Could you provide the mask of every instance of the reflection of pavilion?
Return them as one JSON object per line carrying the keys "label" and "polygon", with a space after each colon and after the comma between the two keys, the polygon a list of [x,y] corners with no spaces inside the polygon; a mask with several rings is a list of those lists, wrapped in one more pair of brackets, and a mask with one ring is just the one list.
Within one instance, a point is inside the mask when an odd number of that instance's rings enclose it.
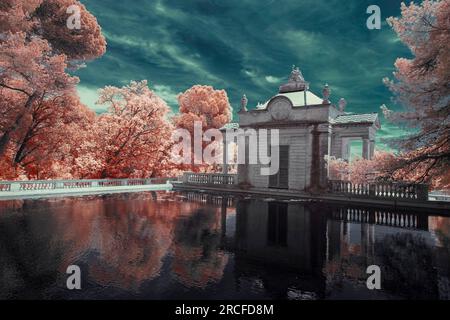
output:
{"label": "reflection of pavilion", "polygon": [[[253,200],[241,200],[236,203],[235,232],[233,239],[228,238],[226,247],[235,253],[236,280],[249,277],[260,280],[261,284],[273,297],[283,299],[290,296],[323,298],[327,297],[340,298],[344,297],[365,298],[408,296],[410,287],[418,286],[422,289],[412,293],[419,297],[431,297],[436,295],[436,289],[439,285],[437,278],[433,273],[434,265],[431,260],[422,265],[414,265],[429,256],[433,256],[432,240],[425,221],[421,221],[416,225],[406,225],[406,221],[413,221],[412,212],[387,212],[380,210],[365,211],[353,208],[333,208],[321,205],[280,202],[268,202]],[[396,273],[398,258],[384,254],[393,250],[404,254],[408,252],[404,246],[415,244],[420,249],[422,238],[425,242],[421,246],[427,249],[417,253],[417,256],[400,259],[413,274],[418,274],[419,278],[399,287]],[[368,291],[364,284],[367,277],[365,270],[370,264],[380,264],[387,274],[384,283],[386,290],[382,292]]]}
{"label": "reflection of pavilion", "polygon": [[237,203],[236,236],[236,249],[245,253],[247,257],[258,258],[264,258],[265,263],[274,263],[281,266],[289,266],[305,272],[311,272],[321,264],[322,257],[316,255],[318,251],[324,251],[325,245],[325,234],[326,221],[320,221],[319,215],[313,216],[307,208],[302,206],[290,205],[286,203],[254,201],[242,201]]}
{"label": "reflection of pavilion", "polygon": [[309,209],[304,206],[275,202],[250,201],[238,201],[236,208],[236,232],[232,249],[236,255],[236,267],[237,277],[244,276],[256,276],[248,271],[258,264],[258,275],[263,282],[264,287],[276,298],[283,298],[294,295],[321,297],[325,288],[325,280],[321,272],[323,265],[326,248],[326,239],[325,235],[326,221],[323,215],[312,215]]}

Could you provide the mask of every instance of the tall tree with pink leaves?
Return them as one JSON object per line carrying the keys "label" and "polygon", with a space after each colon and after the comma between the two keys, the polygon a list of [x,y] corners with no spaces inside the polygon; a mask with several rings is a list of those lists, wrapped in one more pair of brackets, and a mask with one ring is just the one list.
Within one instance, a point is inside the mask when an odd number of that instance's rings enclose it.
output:
{"label": "tall tree with pink leaves", "polygon": [[171,144],[172,124],[168,119],[169,109],[168,105],[147,86],[147,81],[132,82],[127,86],[120,88],[109,86],[100,91],[99,104],[105,104],[109,106],[108,112],[99,116],[94,129],[97,137],[96,159],[102,164],[97,176],[102,178],[109,177],[137,177],[141,178],[162,176],[170,165],[169,160],[169,152]]}
{"label": "tall tree with pink leaves", "polygon": [[[179,108],[179,114],[174,117],[175,126],[189,131],[192,137],[194,137],[194,125],[196,122],[201,123],[203,131],[214,128],[219,129],[229,122],[232,117],[232,109],[225,90],[215,90],[212,86],[198,85],[194,85],[183,93],[178,96]],[[183,169],[197,172],[200,171],[210,171],[215,169],[207,165],[188,165]],[[204,148],[207,143],[203,143]],[[221,146],[216,146],[218,150]]]}
{"label": "tall tree with pink leaves", "polygon": [[[0,102],[0,113],[2,117],[0,124],[0,164],[4,178],[13,178],[21,173],[27,176],[35,175],[23,171],[28,164],[35,163],[38,158],[42,160],[46,149],[57,137],[49,135],[49,131],[39,136],[51,125],[49,121],[71,113],[61,110],[64,108],[77,110],[84,107],[79,102],[62,104],[69,101],[76,96],[75,87],[78,82],[78,78],[71,76],[65,71],[69,68],[77,68],[87,61],[101,56],[106,51],[106,43],[96,19],[86,9],[80,2],[73,0],[5,0],[0,3],[0,94],[2,98]],[[68,16],[67,11],[70,6],[74,6],[79,10],[80,28],[69,28],[67,24]],[[52,166],[48,158],[47,165]],[[64,119],[58,123],[65,123]],[[87,110],[83,114],[89,114]],[[53,123],[57,129],[57,123]]]}
{"label": "tall tree with pink leaves", "polygon": [[394,74],[395,80],[384,79],[387,85],[394,94],[397,101],[406,108],[401,112],[394,112],[383,105],[383,113],[387,119],[410,129],[412,134],[396,141],[396,145],[402,150],[402,155],[391,164],[388,174],[403,173],[403,177],[408,177],[412,180],[432,183],[435,188],[450,188],[450,182],[450,12],[450,1],[446,0],[438,1],[426,1],[419,5],[414,3],[409,5],[401,4],[401,17],[387,19],[403,43],[412,51],[413,59],[398,58],[395,64],[396,70]]}

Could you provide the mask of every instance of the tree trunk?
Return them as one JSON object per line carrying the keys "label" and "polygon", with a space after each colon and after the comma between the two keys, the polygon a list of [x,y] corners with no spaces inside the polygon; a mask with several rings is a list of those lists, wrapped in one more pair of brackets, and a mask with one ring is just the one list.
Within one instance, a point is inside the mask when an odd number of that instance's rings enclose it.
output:
{"label": "tree trunk", "polygon": [[16,152],[14,158],[14,163],[18,164],[22,162],[26,156],[26,154],[24,157],[24,153],[26,149],[27,145],[31,138],[31,136],[33,132],[33,123],[31,123],[24,137],[21,142],[19,147]]}
{"label": "tree trunk", "polygon": [[16,153],[14,157],[14,162],[15,164],[19,164],[24,159],[23,154],[24,150],[25,152],[26,142],[26,138],[25,138],[20,145],[20,146]]}
{"label": "tree trunk", "polygon": [[6,147],[10,141],[11,137],[11,135],[19,126],[21,121],[25,114],[25,112],[29,110],[35,100],[37,96],[38,95],[34,94],[30,96],[29,97],[25,105],[25,109],[24,112],[22,112],[17,116],[15,121],[11,127],[10,127],[5,131],[0,139],[0,157],[3,156],[6,150]]}
{"label": "tree trunk", "polygon": [[103,169],[100,176],[101,179],[106,179],[107,177],[107,169]]}

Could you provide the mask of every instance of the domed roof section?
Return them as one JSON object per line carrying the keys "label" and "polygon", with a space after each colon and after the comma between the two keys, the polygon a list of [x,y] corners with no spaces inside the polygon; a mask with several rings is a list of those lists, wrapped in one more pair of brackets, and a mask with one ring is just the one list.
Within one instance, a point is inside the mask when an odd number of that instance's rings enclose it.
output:
{"label": "domed roof section", "polygon": [[319,105],[323,103],[323,99],[319,97],[310,91],[309,90],[309,83],[305,81],[301,72],[298,68],[294,66],[290,76],[288,82],[280,86],[279,93],[268,101],[263,104],[259,104],[256,106],[256,110],[263,110],[267,109],[269,102],[273,99],[280,96],[288,98],[291,102],[294,107],[301,107],[309,105]]}
{"label": "domed roof section", "polygon": [[[291,92],[287,93],[279,94],[275,96],[271,99],[263,104],[258,104],[256,107],[257,110],[266,110],[269,103],[273,98],[282,96],[288,98],[291,102],[294,108],[295,107],[303,107],[309,105],[318,105],[322,104],[323,100],[313,93],[309,91],[306,91],[306,95],[304,91],[300,92]],[[305,98],[306,96],[306,100],[305,102]]]}

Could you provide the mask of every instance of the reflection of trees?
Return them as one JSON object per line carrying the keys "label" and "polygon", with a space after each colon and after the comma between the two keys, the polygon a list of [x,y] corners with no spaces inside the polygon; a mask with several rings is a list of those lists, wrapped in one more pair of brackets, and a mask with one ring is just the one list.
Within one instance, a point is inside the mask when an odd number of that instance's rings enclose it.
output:
{"label": "reflection of trees", "polygon": [[10,205],[7,209],[2,204],[0,224],[0,299],[15,298],[23,299],[32,298],[45,298],[46,291],[58,282],[59,273],[55,270],[55,266],[61,259],[64,253],[62,244],[53,238],[54,223],[46,212],[35,212],[35,214],[26,214],[27,211],[36,209],[31,201],[13,202],[14,210]]}
{"label": "reflection of trees", "polygon": [[327,280],[327,294],[337,288],[342,288],[345,281],[364,282],[366,277],[365,270],[366,265],[365,260],[361,255],[361,245],[351,245],[345,242],[341,242],[341,250],[340,254],[335,256],[325,264],[324,270]]}
{"label": "reflection of trees", "polygon": [[101,232],[96,238],[93,248],[98,254],[94,262],[90,266],[90,275],[98,283],[105,285],[114,285],[128,289],[136,289],[143,280],[151,279],[157,276],[162,266],[163,260],[171,241],[171,225],[159,217],[154,217],[149,221],[145,213],[152,215],[149,211],[128,211],[119,205],[117,213],[101,221],[103,225]]}
{"label": "reflection of trees", "polygon": [[447,217],[430,217],[430,229],[433,230],[437,238],[438,242],[434,252],[434,256],[435,264],[437,269],[438,277],[438,283],[440,298],[443,299],[450,299],[450,270],[449,266],[450,262],[450,219]]}
{"label": "reflection of trees", "polygon": [[87,281],[105,286],[113,286],[128,290],[138,290],[142,282],[157,277],[161,271],[165,257],[170,249],[174,253],[172,268],[178,280],[185,285],[203,287],[209,283],[221,279],[228,257],[219,249],[222,237],[221,228],[221,209],[201,203],[165,200],[153,201],[150,196],[141,195],[122,195],[86,198],[70,198],[42,201],[1,202],[0,231],[0,298],[5,298],[16,292],[15,296],[39,298],[48,289],[65,287],[66,276],[65,271],[68,265],[75,264],[82,266],[82,273],[88,277],[83,279],[83,287]]}
{"label": "reflection of trees", "polygon": [[437,298],[436,275],[432,259],[432,250],[422,237],[408,233],[401,233],[403,234],[388,235],[381,241],[377,242],[376,247],[376,253],[380,259],[378,263],[382,270],[382,285],[383,289],[410,299],[422,299]]}
{"label": "reflection of trees", "polygon": [[430,222],[430,229],[433,229],[439,241],[441,246],[447,251],[447,254],[450,254],[450,218],[446,217],[432,217],[431,221]]}
{"label": "reflection of trees", "polygon": [[[137,194],[84,198],[69,198],[45,201],[6,202],[8,207],[0,203],[0,272],[0,299],[16,292],[15,296],[39,298],[47,288],[65,288],[66,276],[65,272],[68,265],[75,264],[82,266],[82,272],[87,276],[86,281],[106,286],[113,286],[128,290],[137,290],[143,281],[157,277],[173,240],[175,221],[199,210],[205,204],[165,200],[153,201],[150,195]],[[208,226],[215,228],[207,214],[201,220],[199,225],[204,227],[202,232],[205,243],[204,252],[209,253],[217,244],[208,237]],[[196,259],[196,255],[184,254],[184,262],[189,263],[190,259]],[[187,241],[186,249],[191,249],[191,242]],[[192,226],[195,230],[195,220]]]}
{"label": "reflection of trees", "polygon": [[224,268],[228,260],[227,256],[220,250],[221,233],[220,229],[221,223],[220,209],[207,208],[194,210],[186,219],[179,220],[176,225],[175,232],[175,237],[173,247],[174,256],[173,265],[173,270],[177,277],[184,285],[189,286],[205,287],[210,282],[214,282],[220,280],[223,274]]}
{"label": "reflection of trees", "polygon": [[[172,241],[174,221],[184,209],[186,204],[178,202],[162,201],[151,201],[150,196],[136,195],[128,195],[102,199],[94,199],[85,204],[75,201],[70,211],[65,214],[60,224],[61,235],[71,246],[66,255],[68,264],[75,259],[84,256],[89,260],[89,275],[92,280],[102,285],[111,285],[125,289],[138,289],[142,281],[152,279],[159,275],[165,257]],[[71,225],[71,232],[66,231],[67,225]]]}
{"label": "reflection of trees", "polygon": [[[421,236],[410,234],[412,233],[398,233],[400,234],[387,235],[381,240],[376,242],[375,247],[375,256],[373,257],[373,264],[379,265],[381,269],[381,284],[383,291],[406,298],[413,299],[424,299],[437,298],[436,273],[433,262],[433,250],[425,241]],[[367,277],[365,270],[368,264],[365,258],[361,256],[361,253],[357,246],[351,246],[346,243],[341,243],[341,253],[328,262],[324,270],[327,276],[328,291],[341,287],[345,281],[360,282],[361,285],[365,285]]]}

